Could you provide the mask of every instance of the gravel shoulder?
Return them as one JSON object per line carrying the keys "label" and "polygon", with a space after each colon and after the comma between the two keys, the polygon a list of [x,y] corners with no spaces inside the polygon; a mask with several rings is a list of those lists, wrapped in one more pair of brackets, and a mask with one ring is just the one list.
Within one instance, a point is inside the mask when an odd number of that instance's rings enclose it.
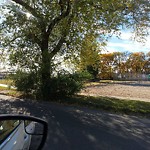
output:
{"label": "gravel shoulder", "polygon": [[95,85],[91,85],[87,86],[84,90],[82,90],[80,94],[82,95],[95,96],[102,96],[113,97],[122,99],[137,100],[150,102],[150,82],[122,82],[118,83],[100,83]]}

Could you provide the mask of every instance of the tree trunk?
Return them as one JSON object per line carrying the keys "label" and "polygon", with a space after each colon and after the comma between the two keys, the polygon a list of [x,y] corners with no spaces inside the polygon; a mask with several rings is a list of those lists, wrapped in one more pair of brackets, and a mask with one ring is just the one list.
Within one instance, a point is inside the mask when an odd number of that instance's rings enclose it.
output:
{"label": "tree trunk", "polygon": [[42,98],[44,101],[48,101],[50,98],[50,90],[49,92],[50,80],[51,73],[50,69],[51,71],[51,67],[50,63],[51,59],[49,55],[48,48],[48,38],[44,38],[44,40],[42,42],[41,48],[42,54],[42,58],[41,71],[41,75],[42,79],[41,77],[42,82],[41,80],[42,84]]}

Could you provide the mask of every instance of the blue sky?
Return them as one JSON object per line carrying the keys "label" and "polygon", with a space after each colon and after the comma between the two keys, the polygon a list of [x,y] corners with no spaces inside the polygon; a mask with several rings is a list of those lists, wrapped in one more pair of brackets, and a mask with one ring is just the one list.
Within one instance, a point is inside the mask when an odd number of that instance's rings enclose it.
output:
{"label": "blue sky", "polygon": [[146,53],[150,51],[150,36],[146,37],[146,41],[145,43],[141,43],[131,40],[132,34],[130,31],[127,31],[125,30],[121,32],[121,36],[122,37],[118,38],[115,36],[114,36],[110,39],[109,40],[105,49],[107,49],[103,52],[113,52],[117,51],[122,52],[126,51],[133,52],[142,52]]}

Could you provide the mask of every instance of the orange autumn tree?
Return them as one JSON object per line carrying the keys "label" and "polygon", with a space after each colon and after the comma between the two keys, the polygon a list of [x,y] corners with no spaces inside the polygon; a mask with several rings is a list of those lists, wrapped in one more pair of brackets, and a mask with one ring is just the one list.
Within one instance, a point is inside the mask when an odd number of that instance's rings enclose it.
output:
{"label": "orange autumn tree", "polygon": [[114,54],[113,53],[110,53],[106,54],[101,54],[100,57],[100,78],[103,79],[112,79],[113,75],[112,77],[113,70],[114,60]]}

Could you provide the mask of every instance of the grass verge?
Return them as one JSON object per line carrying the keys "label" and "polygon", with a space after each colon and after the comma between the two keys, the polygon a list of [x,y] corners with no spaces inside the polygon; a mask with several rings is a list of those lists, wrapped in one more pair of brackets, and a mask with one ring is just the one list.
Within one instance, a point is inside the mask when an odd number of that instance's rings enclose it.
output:
{"label": "grass verge", "polygon": [[22,93],[18,91],[15,89],[10,89],[10,87],[4,87],[0,86],[0,94],[5,95],[16,97],[21,97]]}
{"label": "grass verge", "polygon": [[150,118],[150,103],[148,102],[141,101],[129,100],[123,100],[115,98],[104,97],[100,97],[84,96],[74,96],[74,97],[63,99],[62,99],[58,102],[71,105],[85,106],[91,108],[98,109],[106,111],[118,113],[131,115],[135,115],[142,116]]}
{"label": "grass verge", "polygon": [[12,85],[13,81],[10,79],[1,79],[0,82],[0,84]]}
{"label": "grass verge", "polygon": [[4,87],[0,86],[0,91],[8,90],[9,88],[8,87]]}
{"label": "grass verge", "polygon": [[[131,100],[124,100],[115,98],[105,97],[98,97],[86,96],[76,95],[76,96],[55,100],[57,102],[64,104],[75,106],[89,107],[89,108],[102,110],[115,113],[122,114],[133,115],[145,117],[150,118],[150,102],[139,101]],[[3,94],[11,96],[25,98],[23,94],[22,96],[22,93],[17,91],[14,89],[9,89],[4,87],[0,87],[0,94]],[[32,98],[30,97],[29,97],[27,98]]]}

